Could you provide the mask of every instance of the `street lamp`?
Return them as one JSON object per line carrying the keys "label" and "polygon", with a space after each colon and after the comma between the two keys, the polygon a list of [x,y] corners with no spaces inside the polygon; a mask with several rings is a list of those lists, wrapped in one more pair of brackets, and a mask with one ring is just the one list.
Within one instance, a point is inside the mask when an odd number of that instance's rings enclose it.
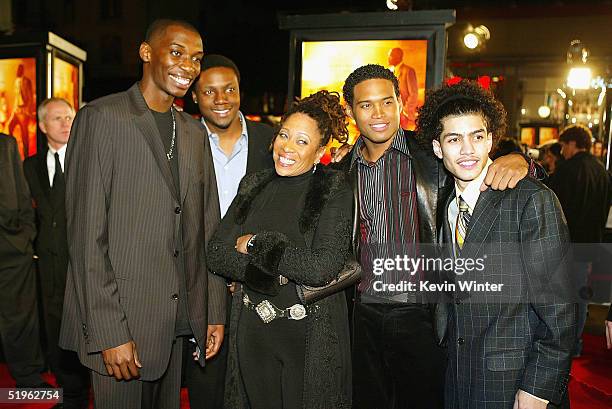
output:
{"label": "street lamp", "polygon": [[586,64],[589,55],[589,51],[581,41],[576,39],[571,41],[567,53],[567,62],[571,67],[568,74],[567,81],[567,86],[575,90],[583,90],[591,88],[592,71]]}

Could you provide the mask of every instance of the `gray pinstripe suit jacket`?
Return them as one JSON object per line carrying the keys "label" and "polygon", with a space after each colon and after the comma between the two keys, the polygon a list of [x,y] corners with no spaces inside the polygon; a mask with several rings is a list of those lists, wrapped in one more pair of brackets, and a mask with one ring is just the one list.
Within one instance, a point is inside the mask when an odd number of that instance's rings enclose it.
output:
{"label": "gray pinstripe suit jacket", "polygon": [[[180,198],[177,193],[156,123],[136,83],[126,92],[111,95],[92,102],[79,111],[74,122],[66,158],[66,205],[70,262],[67,280],[60,343],[63,348],[77,351],[82,362],[93,370],[106,375],[100,351],[131,341],[135,341],[142,366],[140,380],[154,380],[160,378],[167,367],[174,338],[178,302],[175,295],[179,293],[179,258],[184,258],[189,322],[200,348],[204,350],[208,323],[221,324],[225,322],[225,287],[222,279],[206,272],[205,245],[218,219],[218,203],[213,166],[205,152],[210,149],[200,124],[182,112],[176,115],[176,124],[180,188]],[[176,252],[178,234],[182,234],[183,252]]]}
{"label": "gray pinstripe suit jacket", "polygon": [[[450,306],[448,335],[449,363],[447,371],[445,405],[447,409],[512,409],[515,393],[520,389],[556,404],[560,402],[566,390],[576,329],[576,307],[566,297],[571,291],[566,269],[569,246],[569,231],[559,203],[554,193],[539,182],[527,178],[520,181],[516,188],[503,191],[487,190],[481,194],[471,219],[461,257],[477,259],[486,255],[485,270],[454,276],[454,280],[473,280],[505,283],[503,294],[487,293],[454,294],[456,302]],[[448,226],[448,205],[455,195],[452,183],[442,195],[445,199],[438,216],[441,239],[446,243],[452,243],[451,231]]]}

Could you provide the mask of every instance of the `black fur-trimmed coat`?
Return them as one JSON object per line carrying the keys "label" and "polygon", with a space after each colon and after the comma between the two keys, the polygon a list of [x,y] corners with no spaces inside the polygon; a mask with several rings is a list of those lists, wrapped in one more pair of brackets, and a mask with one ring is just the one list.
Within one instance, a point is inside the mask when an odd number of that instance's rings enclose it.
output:
{"label": "black fur-trimmed coat", "polygon": [[[242,227],[248,219],[252,202],[276,176],[274,169],[261,171],[243,178],[237,195],[208,246],[208,264],[213,272],[236,281],[247,282],[250,287],[264,293],[275,293],[279,273],[299,284],[318,286],[326,284],[336,277],[350,253],[352,214],[352,192],[344,172],[319,167],[311,179],[299,219],[299,226],[307,248],[294,248],[282,232],[244,232]],[[306,348],[303,399],[303,409],[347,409],[351,407],[351,377],[350,346],[347,307],[344,292],[340,292],[317,302],[318,311],[306,318]],[[238,365],[236,340],[234,336],[242,307],[242,293],[238,290],[233,296],[229,335],[229,353],[225,394],[225,407],[229,409],[250,409]],[[256,233],[255,247],[246,255],[237,252],[234,248],[236,238],[247,233]],[[322,231],[333,232],[332,239],[329,234],[322,235]]]}

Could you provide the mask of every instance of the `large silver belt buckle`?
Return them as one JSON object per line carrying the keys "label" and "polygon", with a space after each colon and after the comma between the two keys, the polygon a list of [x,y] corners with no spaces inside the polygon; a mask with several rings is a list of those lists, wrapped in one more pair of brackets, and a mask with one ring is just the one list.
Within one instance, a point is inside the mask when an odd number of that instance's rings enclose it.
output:
{"label": "large silver belt buckle", "polygon": [[295,304],[289,308],[289,318],[293,320],[300,320],[306,317],[307,316],[306,309],[303,304]]}
{"label": "large silver belt buckle", "polygon": [[267,324],[276,318],[277,314],[273,306],[268,300],[264,300],[257,305],[255,309],[257,313],[263,322]]}

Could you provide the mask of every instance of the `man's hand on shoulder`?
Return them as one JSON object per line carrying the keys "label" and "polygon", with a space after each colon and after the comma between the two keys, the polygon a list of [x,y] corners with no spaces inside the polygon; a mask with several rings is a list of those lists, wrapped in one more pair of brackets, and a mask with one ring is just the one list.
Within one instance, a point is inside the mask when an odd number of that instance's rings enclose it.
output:
{"label": "man's hand on shoulder", "polygon": [[548,405],[548,402],[542,399],[540,399],[530,394],[519,389],[516,395],[514,404],[513,409],[546,409]]}
{"label": "man's hand on shoulder", "polygon": [[489,167],[485,178],[480,188],[481,191],[485,191],[489,187],[495,190],[503,190],[516,187],[517,183],[527,175],[529,170],[529,164],[521,154],[509,154],[496,159]]}
{"label": "man's hand on shoulder", "polygon": [[139,360],[135,344],[132,340],[127,343],[111,348],[102,351],[103,360],[109,376],[113,376],[118,380],[128,380],[140,377],[139,370],[142,366]]}
{"label": "man's hand on shoulder", "polygon": [[337,148],[335,147],[334,147],[330,149],[331,157],[331,163],[337,163],[341,161],[351,150],[352,149],[352,145],[346,143],[341,146]]}

